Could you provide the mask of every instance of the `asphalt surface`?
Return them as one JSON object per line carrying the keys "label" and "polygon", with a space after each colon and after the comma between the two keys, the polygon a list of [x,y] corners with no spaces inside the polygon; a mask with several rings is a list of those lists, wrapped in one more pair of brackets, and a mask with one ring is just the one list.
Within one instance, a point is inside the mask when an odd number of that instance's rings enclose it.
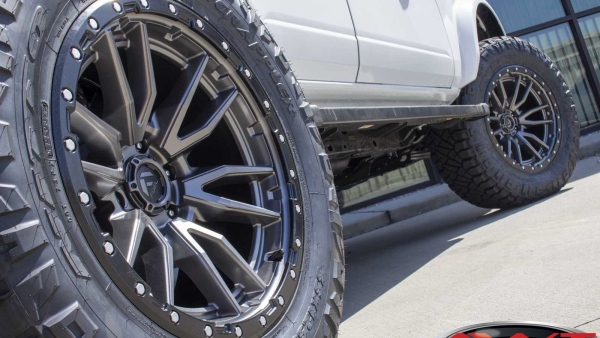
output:
{"label": "asphalt surface", "polygon": [[570,182],[559,194],[530,206],[506,211],[483,209],[460,202],[346,241],[347,278],[343,321],[339,337],[435,337],[448,330],[475,323],[506,320],[522,320],[547,322],[578,328],[584,331],[600,333],[600,157],[596,156],[580,162]]}

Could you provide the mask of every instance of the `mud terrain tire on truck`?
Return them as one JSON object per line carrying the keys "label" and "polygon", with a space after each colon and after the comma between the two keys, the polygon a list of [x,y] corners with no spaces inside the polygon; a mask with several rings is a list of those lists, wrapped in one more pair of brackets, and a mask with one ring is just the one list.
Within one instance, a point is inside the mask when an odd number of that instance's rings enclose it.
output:
{"label": "mud terrain tire on truck", "polygon": [[282,52],[252,9],[242,0],[130,0],[108,1],[70,0],[0,0],[0,317],[1,337],[213,337],[315,337],[336,336],[342,310],[345,275],[341,223],[331,168],[308,104]]}
{"label": "mud terrain tire on truck", "polygon": [[451,128],[443,130],[433,130],[431,144],[432,158],[445,182],[463,199],[475,205],[486,208],[508,208],[521,206],[534,202],[557,192],[566,184],[576,165],[579,143],[579,124],[571,92],[557,67],[542,51],[522,39],[510,37],[501,37],[484,40],[480,44],[481,59],[477,79],[464,89],[458,104],[489,103],[491,111],[490,118],[462,122]]}

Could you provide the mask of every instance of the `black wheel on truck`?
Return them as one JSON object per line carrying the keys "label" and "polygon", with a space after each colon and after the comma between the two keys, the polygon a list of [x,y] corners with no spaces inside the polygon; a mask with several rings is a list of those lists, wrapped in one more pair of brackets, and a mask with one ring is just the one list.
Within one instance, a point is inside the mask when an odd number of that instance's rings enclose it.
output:
{"label": "black wheel on truck", "polygon": [[344,265],[341,223],[331,169],[309,107],[285,58],[257,16],[244,1],[188,1],[184,3],[159,0],[111,1],[10,1],[0,2],[0,271],[0,328],[3,337],[134,337],[157,336],[200,337],[314,337],[337,336],[343,303]]}
{"label": "black wheel on truck", "polygon": [[525,205],[555,193],[566,184],[576,165],[579,143],[579,124],[571,92],[556,65],[541,51],[527,42],[514,37],[501,37],[484,40],[480,44],[481,59],[477,80],[465,87],[458,104],[488,103],[491,111],[489,118],[472,121],[466,121],[444,130],[432,130],[431,137],[432,158],[444,180],[462,198],[475,205],[488,208],[507,208]]}

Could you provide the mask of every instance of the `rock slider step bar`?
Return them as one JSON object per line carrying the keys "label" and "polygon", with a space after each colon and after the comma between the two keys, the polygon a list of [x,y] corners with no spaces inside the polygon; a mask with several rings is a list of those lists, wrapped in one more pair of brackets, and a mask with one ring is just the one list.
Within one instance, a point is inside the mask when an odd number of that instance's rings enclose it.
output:
{"label": "rock slider step bar", "polygon": [[489,115],[490,112],[488,104],[480,104],[476,105],[447,105],[425,106],[387,107],[331,108],[320,108],[316,106],[312,106],[315,117],[315,122],[318,127],[342,127],[345,129],[368,129],[374,126],[398,123],[417,126],[420,125],[443,123],[452,120],[461,119],[468,120],[481,118]]}

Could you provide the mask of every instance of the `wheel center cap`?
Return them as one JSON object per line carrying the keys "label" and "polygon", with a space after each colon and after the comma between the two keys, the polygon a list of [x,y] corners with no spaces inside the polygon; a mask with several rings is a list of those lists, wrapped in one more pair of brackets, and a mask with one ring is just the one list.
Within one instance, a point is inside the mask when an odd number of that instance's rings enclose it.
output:
{"label": "wheel center cap", "polygon": [[127,166],[127,173],[128,189],[131,199],[136,206],[150,214],[155,214],[163,210],[170,198],[170,183],[164,169],[153,159],[136,157],[130,160]]}
{"label": "wheel center cap", "polygon": [[501,117],[500,125],[501,124],[503,132],[507,134],[513,134],[516,132],[518,124],[516,119],[511,115],[510,114],[506,114]]}
{"label": "wheel center cap", "polygon": [[136,177],[136,181],[140,189],[142,195],[148,202],[153,203],[158,203],[164,198],[165,190],[165,183],[159,172],[150,166],[146,164],[139,167]]}

